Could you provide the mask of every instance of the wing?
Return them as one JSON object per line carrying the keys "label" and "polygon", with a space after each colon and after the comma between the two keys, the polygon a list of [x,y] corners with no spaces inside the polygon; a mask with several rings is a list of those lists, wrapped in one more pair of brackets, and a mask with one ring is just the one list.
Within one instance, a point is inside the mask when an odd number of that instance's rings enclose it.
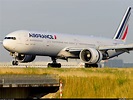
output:
{"label": "wing", "polygon": [[87,48],[79,47],[80,48],[76,47],[67,47],[60,51],[58,55],[58,57],[63,59],[72,58],[79,58],[79,55],[81,51],[87,49],[91,48],[101,51],[103,54],[109,50],[115,50],[115,54],[109,57],[111,57],[116,56],[120,54],[125,52],[129,53],[129,51],[133,50],[133,44],[129,44],[125,45],[123,44],[119,44],[121,45],[116,45],[104,46],[100,46],[96,48],[92,47]]}
{"label": "wing", "polygon": [[[99,48],[94,48],[100,51],[114,50],[119,50],[127,52],[128,50],[128,52],[132,50],[133,50],[133,44],[125,44],[127,45],[123,44],[119,44],[121,45],[114,45],[102,46],[97,47]],[[64,51],[72,53],[77,53],[75,52],[79,53],[81,50],[85,49],[89,49],[88,48],[84,48],[80,47],[81,48],[73,47],[68,47],[63,50]],[[90,46],[90,48],[91,48],[91,47]]]}
{"label": "wing", "polygon": [[114,50],[124,51],[129,53],[129,51],[133,50],[133,44],[129,44],[123,45],[125,44],[119,44],[121,45],[108,46],[100,46],[97,48],[101,51]]}

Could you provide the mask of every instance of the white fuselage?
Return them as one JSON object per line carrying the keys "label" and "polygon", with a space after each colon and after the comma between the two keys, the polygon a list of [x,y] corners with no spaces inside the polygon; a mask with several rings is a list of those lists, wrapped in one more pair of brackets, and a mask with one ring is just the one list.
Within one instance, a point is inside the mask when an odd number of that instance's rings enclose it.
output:
{"label": "white fuselage", "polygon": [[121,41],[117,40],[100,37],[96,37],[85,35],[70,34],[54,33],[44,32],[46,33],[38,32],[34,32],[26,31],[20,30],[22,31],[16,31],[9,34],[5,37],[14,37],[17,39],[11,39],[5,38],[3,42],[3,46],[9,51],[11,52],[15,52],[23,54],[37,55],[44,56],[57,56],[61,50],[68,47],[79,48],[86,48],[84,49],[91,48],[96,48],[96,49],[100,46],[114,45],[121,44]]}

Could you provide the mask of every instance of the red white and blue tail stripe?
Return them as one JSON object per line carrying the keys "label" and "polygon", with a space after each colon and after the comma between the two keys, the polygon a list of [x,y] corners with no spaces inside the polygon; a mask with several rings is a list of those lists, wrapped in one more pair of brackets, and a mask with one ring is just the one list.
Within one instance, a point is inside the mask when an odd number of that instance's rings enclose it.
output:
{"label": "red white and blue tail stripe", "polygon": [[117,39],[125,41],[126,39],[126,38],[128,31],[128,24],[131,13],[131,7],[128,7],[128,8],[124,16],[123,17],[121,22],[116,32],[114,37],[113,38],[113,39]]}

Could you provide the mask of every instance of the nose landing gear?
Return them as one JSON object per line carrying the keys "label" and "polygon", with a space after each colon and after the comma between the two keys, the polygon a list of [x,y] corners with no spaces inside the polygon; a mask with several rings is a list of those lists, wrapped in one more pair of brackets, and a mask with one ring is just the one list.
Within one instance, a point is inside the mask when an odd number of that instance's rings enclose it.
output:
{"label": "nose landing gear", "polygon": [[18,65],[19,63],[17,59],[18,53],[14,52],[12,52],[14,53],[10,52],[10,55],[13,56],[14,61],[13,59],[12,64],[13,65]]}
{"label": "nose landing gear", "polygon": [[16,60],[12,61],[12,65],[18,65],[18,61],[14,61]]}
{"label": "nose landing gear", "polygon": [[60,68],[61,68],[61,63],[57,63],[56,61],[57,59],[55,57],[51,57],[52,63],[48,63],[47,67]]}

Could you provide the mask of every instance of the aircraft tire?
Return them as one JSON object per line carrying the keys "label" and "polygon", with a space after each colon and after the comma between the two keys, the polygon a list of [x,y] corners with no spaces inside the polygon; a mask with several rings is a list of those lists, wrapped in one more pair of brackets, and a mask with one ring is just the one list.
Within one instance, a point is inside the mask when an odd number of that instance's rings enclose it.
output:
{"label": "aircraft tire", "polygon": [[93,69],[94,68],[98,68],[98,64],[92,64]]}
{"label": "aircraft tire", "polygon": [[18,61],[12,61],[12,65],[18,65]]}
{"label": "aircraft tire", "polygon": [[89,64],[85,63],[85,66],[83,67],[87,68],[91,68]]}
{"label": "aircraft tire", "polygon": [[98,64],[89,64],[85,63],[85,68],[98,68]]}
{"label": "aircraft tire", "polygon": [[47,67],[50,68],[48,67],[57,68],[61,68],[61,64],[59,63],[48,63]]}

